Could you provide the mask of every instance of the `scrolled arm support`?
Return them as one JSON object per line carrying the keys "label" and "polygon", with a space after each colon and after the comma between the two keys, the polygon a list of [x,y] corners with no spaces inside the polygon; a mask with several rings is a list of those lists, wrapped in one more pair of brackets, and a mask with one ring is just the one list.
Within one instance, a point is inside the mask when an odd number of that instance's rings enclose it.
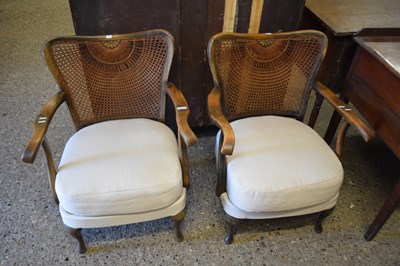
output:
{"label": "scrolled arm support", "polygon": [[191,129],[188,123],[189,112],[189,107],[181,91],[174,86],[176,85],[169,83],[166,90],[174,105],[176,112],[176,121],[178,129],[178,134],[179,156],[182,167],[183,175],[183,184],[186,189],[189,189],[190,185],[189,164],[187,152],[187,146],[193,145],[197,142],[197,138]]}
{"label": "scrolled arm support", "polygon": [[51,120],[54,114],[60,105],[64,102],[66,97],[64,92],[59,91],[48,100],[41,109],[34,122],[33,127],[33,132],[31,137],[26,147],[22,156],[22,161],[26,163],[33,163],[35,160],[40,147],[44,139],[49,126]]}
{"label": "scrolled arm support", "polygon": [[188,123],[188,119],[190,111],[189,112],[189,107],[187,103],[185,98],[180,90],[176,88],[175,84],[169,83],[166,91],[173,103],[175,108],[176,114],[176,121],[178,128],[179,135],[181,136],[187,146],[191,146],[197,142],[197,138],[191,129]]}
{"label": "scrolled arm support", "polygon": [[208,97],[208,109],[209,115],[213,123],[214,123],[221,129],[223,137],[222,144],[220,152],[224,155],[232,155],[234,149],[235,139],[234,133],[232,128],[229,122],[226,118],[222,112],[221,107],[221,92],[219,88],[214,87]]}
{"label": "scrolled arm support", "polygon": [[216,154],[217,170],[218,174],[216,190],[216,195],[219,196],[226,191],[226,174],[227,160],[226,156],[232,155],[234,149],[235,139],[234,133],[232,128],[229,122],[222,112],[221,107],[221,93],[220,88],[214,87],[208,97],[208,110],[210,118],[214,124],[215,124],[221,129],[221,133],[219,136],[218,147],[215,148],[220,152]]}
{"label": "scrolled arm support", "polygon": [[338,97],[328,88],[319,82],[317,82],[317,86],[315,86],[316,92],[323,96],[327,101],[350,125],[354,126],[366,142],[368,142],[373,139],[375,134],[373,130],[353,112],[351,108],[346,104]]}

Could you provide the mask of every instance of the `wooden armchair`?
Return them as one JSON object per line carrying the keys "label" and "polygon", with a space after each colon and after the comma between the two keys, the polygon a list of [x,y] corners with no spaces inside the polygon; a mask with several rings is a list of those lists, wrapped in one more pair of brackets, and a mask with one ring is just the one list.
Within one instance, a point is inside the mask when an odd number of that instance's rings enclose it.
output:
{"label": "wooden armchair", "polygon": [[[183,94],[172,84],[167,82],[174,49],[174,40],[170,33],[161,29],[130,34],[109,36],[76,36],[58,37],[47,42],[44,47],[44,57],[60,89],[56,94],[47,101],[34,122],[32,136],[22,157],[23,162],[33,163],[40,147],[43,147],[47,161],[52,195],[59,207],[62,219],[70,234],[78,240],[78,252],[85,253],[86,247],[81,232],[82,228],[106,227],[152,220],[170,216],[175,221],[176,239],[181,242],[180,222],[185,218],[186,191],[189,187],[189,175],[187,153],[187,146],[195,143],[197,139],[187,123],[189,108]],[[67,103],[73,121],[77,131],[68,141],[63,152],[57,171],[45,135],[52,118],[57,109],[63,102]],[[178,143],[174,134],[164,123],[166,94],[170,96],[175,106],[178,131]]]}
{"label": "wooden armchair", "polygon": [[[225,241],[228,245],[233,241],[235,227],[240,219],[263,219],[294,216],[320,212],[314,231],[322,232],[321,222],[336,205],[343,178],[343,171],[340,159],[343,139],[349,124],[355,126],[366,142],[373,138],[373,132],[329,89],[315,81],[315,76],[324,57],[327,45],[327,38],[323,33],[315,31],[298,31],[289,33],[257,34],[221,33],[212,37],[208,45],[208,56],[215,86],[208,98],[208,107],[210,118],[220,129],[216,139],[216,158],[218,177],[216,193],[221,199],[229,228]],[[317,133],[312,128],[318,115],[322,99],[326,99],[345,119],[338,136],[336,148],[336,155]],[[308,126],[302,123],[308,102],[311,89],[315,90],[317,98]]]}

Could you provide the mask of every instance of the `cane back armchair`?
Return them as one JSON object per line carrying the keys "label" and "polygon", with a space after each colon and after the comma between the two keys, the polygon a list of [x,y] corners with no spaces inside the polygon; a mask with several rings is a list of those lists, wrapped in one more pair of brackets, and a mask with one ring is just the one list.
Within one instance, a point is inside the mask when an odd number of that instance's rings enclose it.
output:
{"label": "cane back armchair", "polygon": [[[179,227],[186,213],[186,191],[189,187],[189,175],[187,153],[187,146],[195,143],[197,139],[187,123],[189,108],[183,94],[172,84],[167,82],[174,51],[174,40],[171,34],[163,30],[152,30],[132,34],[100,36],[73,36],[59,37],[48,41],[45,45],[43,51],[46,62],[58,85],[59,91],[46,102],[34,122],[32,136],[21,159],[25,162],[33,163],[41,145],[44,150],[48,165],[50,185],[53,198],[58,205],[62,219],[69,233],[78,240],[78,250],[81,254],[87,250],[81,232],[82,228],[106,227],[152,220],[171,216],[175,222],[176,239],[181,242],[182,234]],[[66,102],[77,132],[68,140],[57,169],[54,164],[51,152],[45,135],[51,120],[57,109],[63,102]],[[178,136],[178,142],[172,131],[164,124],[166,95],[169,95],[175,107]]]}
{"label": "cane back armchair", "polygon": [[[218,175],[216,194],[221,199],[229,229],[224,243],[232,243],[236,224],[242,219],[266,219],[301,215],[321,212],[314,229],[318,232],[322,231],[321,220],[327,216],[336,204],[343,178],[343,170],[340,160],[343,138],[349,125],[354,125],[366,141],[372,138],[373,132],[328,88],[315,81],[315,76],[324,56],[328,41],[324,34],[316,31],[298,31],[285,33],[262,34],[221,33],[212,37],[208,45],[208,56],[215,86],[210,93],[208,99],[208,107],[210,118],[220,129],[216,139],[216,159]],[[336,147],[337,156],[312,128],[317,117],[323,99],[327,100],[347,121],[341,126]],[[308,125],[302,124],[312,88],[316,91],[317,99]]]}

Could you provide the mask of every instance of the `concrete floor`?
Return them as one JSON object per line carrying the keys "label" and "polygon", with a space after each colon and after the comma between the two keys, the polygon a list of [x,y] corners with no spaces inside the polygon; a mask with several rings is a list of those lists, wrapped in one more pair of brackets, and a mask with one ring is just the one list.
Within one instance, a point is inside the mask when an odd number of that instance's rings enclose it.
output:
{"label": "concrete floor", "polygon": [[[239,228],[234,244],[227,246],[223,243],[226,228],[223,220],[222,207],[214,192],[216,176],[213,149],[214,136],[212,132],[200,132],[198,144],[189,150],[191,167],[192,185],[188,195],[188,213],[183,225],[185,240],[179,244],[174,241],[172,223],[169,219],[109,228],[82,230],[89,248],[84,256],[76,253],[76,241],[66,234],[56,206],[51,200],[44,159],[42,151],[34,165],[23,164],[20,160],[24,147],[30,136],[34,117],[45,100],[55,92],[55,84],[43,62],[40,51],[42,42],[51,36],[73,34],[73,30],[68,1],[54,0],[31,1],[25,0],[0,0],[0,199],[1,205],[0,228],[0,265],[106,264],[209,265],[251,265],[299,265],[400,265],[400,213],[397,209],[374,240],[367,243],[363,238],[364,231],[379,210],[394,183],[399,179],[400,165],[398,160],[379,139],[367,144],[351,130],[349,135],[345,155],[345,179],[337,207],[331,216],[324,222],[324,231],[321,235],[314,232],[313,225],[317,215],[259,221],[248,221]],[[71,121],[64,105],[55,116],[48,134],[55,156],[58,160],[64,144],[73,131]],[[322,114],[316,129],[321,135],[329,118],[330,109],[324,105]]]}

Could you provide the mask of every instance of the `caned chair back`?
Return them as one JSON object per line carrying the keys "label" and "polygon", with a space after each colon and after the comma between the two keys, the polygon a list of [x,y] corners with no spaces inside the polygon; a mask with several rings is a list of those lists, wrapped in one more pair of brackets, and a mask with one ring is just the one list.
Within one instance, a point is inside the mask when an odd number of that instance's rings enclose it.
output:
{"label": "caned chair back", "polygon": [[154,30],[140,33],[98,37],[61,37],[50,40],[45,44],[44,51],[45,59],[61,90],[66,93],[66,99],[74,124],[78,130],[85,126],[107,120],[141,117],[162,121],[165,119],[165,90],[174,50],[173,37],[164,30]]}
{"label": "caned chair back", "polygon": [[213,36],[209,43],[208,50],[209,60],[215,86],[221,88],[221,102],[222,110],[229,121],[244,117],[269,114],[289,116],[302,120],[306,109],[311,88],[314,84],[316,73],[323,59],[327,46],[327,39],[324,34],[316,31],[298,31],[289,33],[259,34],[223,33]]}

